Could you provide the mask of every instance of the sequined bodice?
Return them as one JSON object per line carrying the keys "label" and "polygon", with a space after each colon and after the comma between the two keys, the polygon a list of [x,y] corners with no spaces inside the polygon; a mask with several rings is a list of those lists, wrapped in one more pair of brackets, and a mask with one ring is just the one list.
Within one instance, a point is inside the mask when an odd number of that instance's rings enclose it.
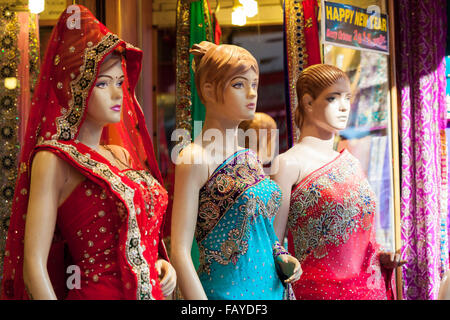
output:
{"label": "sequined bodice", "polygon": [[302,265],[303,273],[301,278],[293,286],[297,299],[386,299],[386,293],[385,282],[382,276],[378,255],[379,247],[375,240],[374,223],[374,217],[376,209],[376,199],[357,159],[348,152],[344,150],[336,159],[312,173],[303,180],[292,190],[288,224],[288,233],[289,251],[296,256]]}
{"label": "sequined bodice", "polygon": [[116,264],[117,260],[117,254],[119,231],[124,221],[126,214],[123,204],[113,195],[108,193],[99,186],[88,180],[86,180],[77,186],[70,196],[60,207],[58,211],[58,220],[57,225],[63,237],[67,242],[73,263],[81,268],[82,274],[82,280],[97,282],[100,276],[110,274],[117,276],[119,271]]}
{"label": "sequined bodice", "polygon": [[[119,235],[127,233],[122,229],[127,228],[127,209],[117,196],[90,180],[86,179],[77,186],[71,194],[58,209],[57,229],[66,242],[71,256],[72,263],[80,268],[82,287],[103,283],[107,283],[111,286],[118,285],[118,292],[123,284],[121,283],[120,270],[118,263],[119,255]],[[121,172],[142,187],[134,192],[142,192],[142,197],[145,201],[145,206],[135,208],[138,216],[146,215],[144,219],[139,219],[144,225],[145,234],[140,235],[146,249],[146,257],[152,262],[151,271],[153,275],[152,285],[156,284],[155,280],[157,273],[153,265],[157,258],[160,223],[167,204],[167,192],[156,180],[146,173],[129,170]]]}

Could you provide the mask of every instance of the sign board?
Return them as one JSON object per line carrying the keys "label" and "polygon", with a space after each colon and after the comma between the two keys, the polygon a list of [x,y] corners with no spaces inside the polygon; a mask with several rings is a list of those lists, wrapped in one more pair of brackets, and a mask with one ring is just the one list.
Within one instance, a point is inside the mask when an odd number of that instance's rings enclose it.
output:
{"label": "sign board", "polygon": [[372,6],[366,9],[338,3],[324,1],[324,7],[322,11],[322,41],[328,44],[346,47],[358,50],[363,50],[374,51],[385,54],[389,54],[388,23],[388,18],[386,14],[381,14],[378,6]]}
{"label": "sign board", "polygon": [[45,8],[43,12],[39,15],[40,20],[57,20],[63,11],[67,8],[68,4],[68,0],[45,0]]}

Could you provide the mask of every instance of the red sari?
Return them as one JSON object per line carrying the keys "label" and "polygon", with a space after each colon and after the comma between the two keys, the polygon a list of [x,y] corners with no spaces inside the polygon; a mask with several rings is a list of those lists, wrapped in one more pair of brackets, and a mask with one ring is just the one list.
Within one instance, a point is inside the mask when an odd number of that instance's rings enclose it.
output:
{"label": "red sari", "polygon": [[[153,151],[153,146],[146,128],[143,113],[135,97],[134,92],[141,68],[142,51],[126,43],[113,34],[103,25],[83,6],[78,6],[80,10],[80,21],[79,26],[71,11],[62,14],[52,33],[41,70],[41,75],[33,99],[30,117],[25,141],[21,151],[18,176],[6,247],[1,295],[3,299],[27,299],[23,278],[23,243],[30,185],[30,169],[34,155],[39,151],[45,150],[53,153],[78,170],[85,178],[58,209],[56,229],[49,255],[47,268],[55,292],[60,299],[163,299],[155,264],[159,256],[168,259],[160,235],[160,230],[169,197],[164,189]],[[130,153],[130,167],[126,170],[120,170],[97,152],[77,140],[78,133],[86,115],[90,95],[97,78],[101,63],[114,50],[122,53],[122,66],[124,73],[122,116],[121,122],[104,127],[101,144],[114,144],[124,148]],[[80,274],[80,289],[73,280],[72,286],[67,286],[66,278],[78,270]],[[76,268],[67,269],[68,265]]]}
{"label": "red sari", "polygon": [[300,262],[304,271],[300,279],[292,285],[297,299],[314,300],[378,300],[391,298],[393,294],[390,281],[392,273],[380,266],[379,257],[379,246],[375,240],[374,220],[375,206],[375,196],[356,158],[344,149],[335,160],[313,172],[292,189],[288,226],[288,236],[289,250]]}

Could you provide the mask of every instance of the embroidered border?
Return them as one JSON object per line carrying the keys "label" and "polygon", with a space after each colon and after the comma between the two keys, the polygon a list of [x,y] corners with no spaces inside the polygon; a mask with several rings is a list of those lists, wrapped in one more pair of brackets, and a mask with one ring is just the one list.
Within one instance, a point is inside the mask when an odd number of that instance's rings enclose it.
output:
{"label": "embroidered border", "polygon": [[252,151],[240,153],[212,175],[201,189],[199,197],[199,208],[195,235],[197,242],[201,242],[220,220],[224,214],[235,202],[238,197],[244,193],[247,189],[267,178],[255,155]]}
{"label": "embroidered border", "polygon": [[176,36],[176,129],[185,129],[190,133],[192,130],[191,98],[190,81],[189,51],[190,37],[190,0],[178,0],[177,7],[176,27],[177,31]]}
{"label": "embroidered border", "polygon": [[4,78],[14,78],[20,82],[18,69],[21,62],[20,53],[18,45],[20,27],[16,13],[6,6],[0,6],[0,47],[1,51],[0,56],[0,173],[1,171],[0,184],[0,280],[3,273],[3,267],[4,253],[9,225],[12,204],[14,195],[15,183],[18,174],[17,165],[17,160],[19,153],[19,121],[18,102],[20,94],[20,88],[18,84],[14,89],[9,89],[4,86]]}
{"label": "embroidered border", "polygon": [[286,48],[287,50],[286,55],[288,67],[288,84],[289,96],[287,98],[291,112],[291,120],[293,143],[295,144],[298,139],[299,134],[299,130],[296,124],[294,115],[298,104],[298,100],[296,92],[296,82],[305,65],[307,65],[307,57],[308,59],[304,29],[304,23],[303,6],[301,0],[287,0],[285,3],[285,9],[284,16],[285,26]]}
{"label": "embroidered border", "polygon": [[108,165],[91,159],[89,154],[83,154],[78,151],[76,147],[53,140],[48,140],[37,146],[50,146],[55,147],[61,150],[71,157],[77,164],[84,167],[98,175],[110,184],[113,190],[119,194],[128,207],[128,225],[126,249],[126,254],[127,260],[133,271],[137,277],[137,300],[153,300],[152,293],[152,285],[150,282],[150,271],[149,266],[143,255],[144,248],[141,244],[141,236],[136,217],[136,209],[133,200],[135,191],[129,186],[122,182],[121,178],[112,172]]}

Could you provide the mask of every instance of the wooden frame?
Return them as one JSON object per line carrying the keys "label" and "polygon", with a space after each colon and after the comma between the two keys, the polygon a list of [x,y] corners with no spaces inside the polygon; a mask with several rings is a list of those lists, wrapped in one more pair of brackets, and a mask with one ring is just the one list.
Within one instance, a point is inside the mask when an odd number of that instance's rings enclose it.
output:
{"label": "wooden frame", "polygon": [[[399,126],[398,105],[400,105],[396,82],[396,76],[395,33],[395,15],[394,0],[386,0],[388,3],[389,25],[389,40],[390,52],[389,59],[390,81],[391,111],[391,142],[393,162],[392,167],[393,171],[394,213],[395,239],[395,249],[396,251],[401,249],[401,196],[401,184],[400,161]],[[401,268],[396,268],[396,275],[397,299],[402,300],[403,298],[402,291],[403,285]]]}

